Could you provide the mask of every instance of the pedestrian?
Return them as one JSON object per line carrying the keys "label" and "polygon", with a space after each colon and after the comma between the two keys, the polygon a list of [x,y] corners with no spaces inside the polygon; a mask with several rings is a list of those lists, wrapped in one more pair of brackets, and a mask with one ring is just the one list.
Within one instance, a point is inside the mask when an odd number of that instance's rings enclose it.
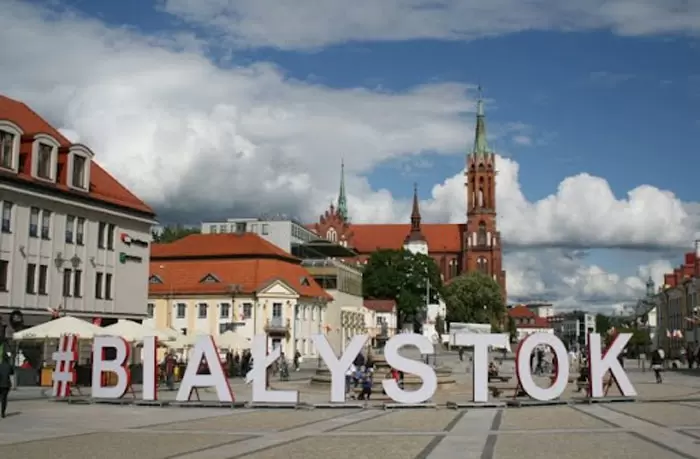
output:
{"label": "pedestrian", "polygon": [[661,374],[663,367],[663,354],[661,350],[657,349],[652,353],[651,362],[651,367],[654,372],[657,384],[661,384],[663,381]]}
{"label": "pedestrian", "polygon": [[369,401],[372,393],[372,386],[373,382],[372,377],[372,373],[367,369],[362,376],[362,388],[359,400],[365,400]]}
{"label": "pedestrian", "polygon": [[5,419],[9,393],[12,387],[12,382],[11,378],[14,373],[14,368],[8,355],[0,354],[0,416]]}

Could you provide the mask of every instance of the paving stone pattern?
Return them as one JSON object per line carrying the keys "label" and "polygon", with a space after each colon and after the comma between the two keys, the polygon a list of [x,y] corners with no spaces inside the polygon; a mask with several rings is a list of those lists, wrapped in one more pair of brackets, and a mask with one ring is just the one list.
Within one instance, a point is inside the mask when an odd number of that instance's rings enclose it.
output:
{"label": "paving stone pattern", "polygon": [[[632,372],[631,376],[640,393],[641,401],[653,398],[656,402],[644,402],[511,408],[480,408],[453,410],[444,407],[388,410],[372,409],[274,409],[119,406],[94,404],[81,405],[52,402],[44,399],[11,402],[8,419],[0,419],[0,457],[71,459],[120,459],[126,457],[146,457],[151,459],[326,458],[355,458],[365,455],[384,458],[452,459],[457,457],[506,459],[527,457],[552,458],[700,458],[700,403],[695,398],[700,392],[700,377],[668,373],[663,385],[647,384],[649,373]],[[468,400],[467,394],[451,392]]]}

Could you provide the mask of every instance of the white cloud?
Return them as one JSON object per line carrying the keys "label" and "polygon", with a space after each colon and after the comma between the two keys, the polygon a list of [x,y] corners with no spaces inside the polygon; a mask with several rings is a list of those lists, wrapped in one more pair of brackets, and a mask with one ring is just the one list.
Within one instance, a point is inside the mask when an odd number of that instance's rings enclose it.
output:
{"label": "white cloud", "polygon": [[559,0],[524,1],[520,0],[357,0],[351,3],[344,0],[299,0],[292,2],[281,2],[277,0],[161,0],[164,10],[206,30],[212,29],[241,46],[268,46],[285,49],[311,48],[353,41],[393,41],[413,39],[432,39],[465,40],[532,30],[555,30],[566,31],[608,29],[623,35],[640,35],[674,33],[697,34],[700,30],[700,3],[683,0],[668,0],[661,2],[654,0],[582,0],[575,2],[563,2]]}
{"label": "white cloud", "polygon": [[[386,190],[373,190],[363,176],[385,160],[432,151],[447,154],[464,150],[472,120],[463,116],[475,108],[467,85],[452,83],[428,84],[400,93],[355,89],[337,89],[287,78],[282,70],[267,62],[222,69],[199,52],[200,45],[182,34],[154,39],[125,28],[112,29],[97,21],[70,15],[55,15],[24,2],[5,2],[0,22],[0,41],[12,45],[0,47],[0,88],[9,88],[9,96],[25,101],[73,139],[86,143],[96,152],[97,160],[164,215],[197,218],[236,214],[252,216],[265,212],[282,212],[313,220],[337,194],[339,159],[345,157],[351,215],[356,222],[408,221],[409,201],[397,199]],[[691,241],[700,223],[700,206],[681,203],[673,194],[645,185],[630,191],[625,199],[617,199],[604,179],[583,174],[564,179],[556,193],[537,202],[529,202],[521,192],[516,161],[499,157],[498,200],[501,230],[506,243],[513,246],[588,247],[635,246],[681,247]],[[509,255],[506,259],[511,293],[518,296],[548,294],[572,303],[584,297],[607,301],[638,294],[641,280],[605,277],[594,267],[562,261],[561,251]],[[432,198],[421,203],[425,221],[464,222],[466,208],[462,170],[432,188]],[[512,135],[529,130],[525,124],[517,122],[489,131]]]}

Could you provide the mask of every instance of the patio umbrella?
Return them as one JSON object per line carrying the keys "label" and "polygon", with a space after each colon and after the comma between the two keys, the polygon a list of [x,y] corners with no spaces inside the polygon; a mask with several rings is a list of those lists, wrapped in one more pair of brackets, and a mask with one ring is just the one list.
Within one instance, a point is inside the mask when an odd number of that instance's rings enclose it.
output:
{"label": "patio umbrella", "polygon": [[72,334],[76,335],[81,339],[93,339],[94,336],[102,334],[102,329],[91,323],[75,317],[69,316],[65,316],[58,319],[54,320],[17,332],[13,333],[13,339],[17,341],[58,339],[63,335]]}

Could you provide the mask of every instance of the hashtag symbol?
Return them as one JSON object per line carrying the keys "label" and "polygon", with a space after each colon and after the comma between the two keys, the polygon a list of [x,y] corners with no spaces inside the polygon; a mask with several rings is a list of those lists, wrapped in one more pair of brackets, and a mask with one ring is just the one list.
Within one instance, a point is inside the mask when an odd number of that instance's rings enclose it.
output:
{"label": "hashtag symbol", "polygon": [[59,342],[58,351],[54,352],[52,357],[56,365],[52,378],[53,384],[53,397],[67,397],[71,392],[71,384],[75,383],[76,376],[74,368],[77,360],[77,349],[78,337],[75,335],[61,335]]}

